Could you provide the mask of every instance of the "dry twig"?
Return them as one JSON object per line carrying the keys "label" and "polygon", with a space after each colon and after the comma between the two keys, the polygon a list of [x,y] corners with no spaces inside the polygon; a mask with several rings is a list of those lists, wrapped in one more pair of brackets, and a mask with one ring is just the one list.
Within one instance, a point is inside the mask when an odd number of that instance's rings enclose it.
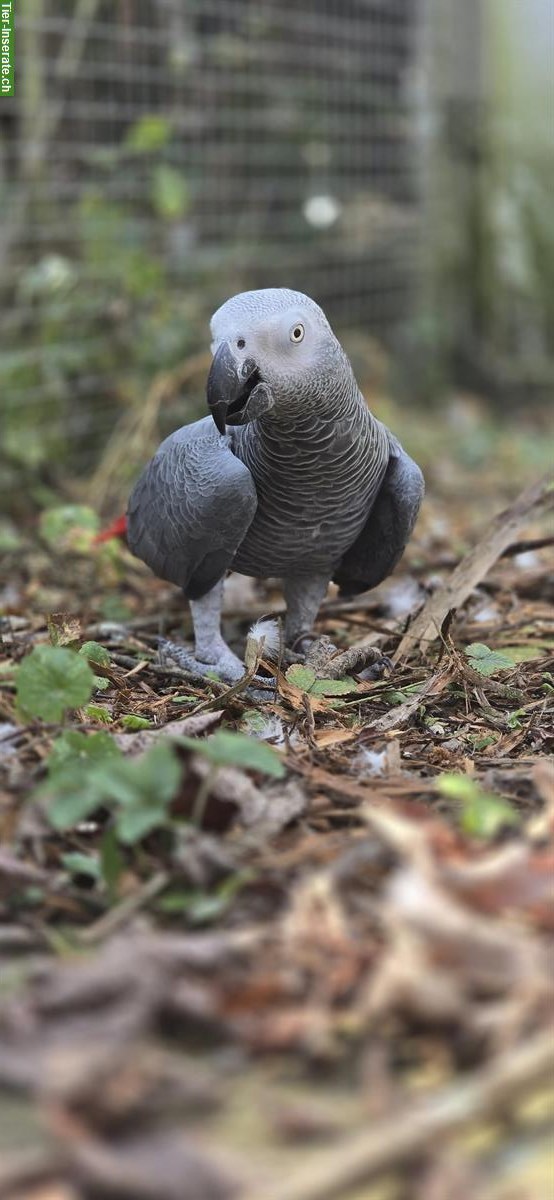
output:
{"label": "dry twig", "polygon": [[460,607],[506,549],[517,537],[532,515],[537,516],[545,512],[554,505],[554,486],[551,478],[548,474],[538,482],[525,489],[513,504],[495,517],[481,540],[462,560],[447,581],[434,593],[430,596],[402,639],[394,655],[395,662],[400,660],[418,645],[423,649],[437,638],[442,625],[449,611]]}

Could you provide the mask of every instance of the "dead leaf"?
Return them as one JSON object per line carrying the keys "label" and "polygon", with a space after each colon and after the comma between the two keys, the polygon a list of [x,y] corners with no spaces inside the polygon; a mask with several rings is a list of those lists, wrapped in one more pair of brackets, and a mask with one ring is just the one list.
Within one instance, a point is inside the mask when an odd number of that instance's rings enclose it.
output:
{"label": "dead leaf", "polygon": [[315,743],[319,748],[324,748],[357,740],[360,732],[359,728],[348,728],[331,728],[315,729],[313,736]]}
{"label": "dead leaf", "polygon": [[83,631],[79,618],[72,614],[64,612],[53,612],[48,615],[47,622],[50,639],[53,645],[61,646],[65,646],[83,639]]}
{"label": "dead leaf", "polygon": [[[193,771],[200,780],[209,781],[209,795],[222,804],[231,806],[236,810],[241,825],[255,835],[257,840],[263,841],[274,836],[306,810],[307,800],[304,791],[296,781],[280,782],[268,782],[261,786],[255,785],[246,773],[234,767],[221,767],[214,773],[211,763],[199,755],[194,755],[191,764]],[[210,827],[209,809],[207,811],[207,827]]]}

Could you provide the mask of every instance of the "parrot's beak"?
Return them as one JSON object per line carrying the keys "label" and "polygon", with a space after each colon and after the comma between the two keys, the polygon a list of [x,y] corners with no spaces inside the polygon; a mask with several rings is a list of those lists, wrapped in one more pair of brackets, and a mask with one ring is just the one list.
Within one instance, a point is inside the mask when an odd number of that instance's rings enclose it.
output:
{"label": "parrot's beak", "polygon": [[224,434],[227,423],[236,423],[236,421],[227,422],[227,417],[237,418],[247,402],[251,393],[259,379],[258,369],[253,359],[248,359],[238,362],[232,352],[228,343],[224,341],[217,350],[212,362],[207,381],[207,403],[219,433]]}

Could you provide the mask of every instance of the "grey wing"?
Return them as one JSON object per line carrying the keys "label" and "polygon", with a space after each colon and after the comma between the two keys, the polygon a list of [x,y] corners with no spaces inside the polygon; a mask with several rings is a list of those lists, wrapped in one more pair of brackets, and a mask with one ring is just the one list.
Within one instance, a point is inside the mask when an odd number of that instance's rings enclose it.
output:
{"label": "grey wing", "polygon": [[373,588],[390,575],[403,553],[414,526],[424,494],[424,480],[420,468],[405,452],[393,436],[389,434],[390,454],[388,465],[382,482],[365,524],[353,545],[346,552],[332,578],[339,586],[341,595],[353,595]]}
{"label": "grey wing", "polygon": [[130,550],[151,568],[155,574],[178,585],[190,599],[197,599],[211,589],[226,572],[254,516],[257,505],[256,489],[249,469],[231,452],[230,439],[217,434],[212,418],[208,417],[177,431],[164,442],[139,479],[130,497],[127,514],[127,533]]}

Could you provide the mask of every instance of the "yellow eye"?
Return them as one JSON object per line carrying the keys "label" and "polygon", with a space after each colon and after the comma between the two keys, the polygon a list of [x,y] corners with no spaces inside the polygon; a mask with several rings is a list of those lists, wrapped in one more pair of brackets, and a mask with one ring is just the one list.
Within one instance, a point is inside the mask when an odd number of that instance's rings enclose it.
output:
{"label": "yellow eye", "polygon": [[290,340],[293,342],[298,343],[302,341],[304,337],[305,331],[304,326],[300,323],[296,323],[292,328],[290,332]]}

